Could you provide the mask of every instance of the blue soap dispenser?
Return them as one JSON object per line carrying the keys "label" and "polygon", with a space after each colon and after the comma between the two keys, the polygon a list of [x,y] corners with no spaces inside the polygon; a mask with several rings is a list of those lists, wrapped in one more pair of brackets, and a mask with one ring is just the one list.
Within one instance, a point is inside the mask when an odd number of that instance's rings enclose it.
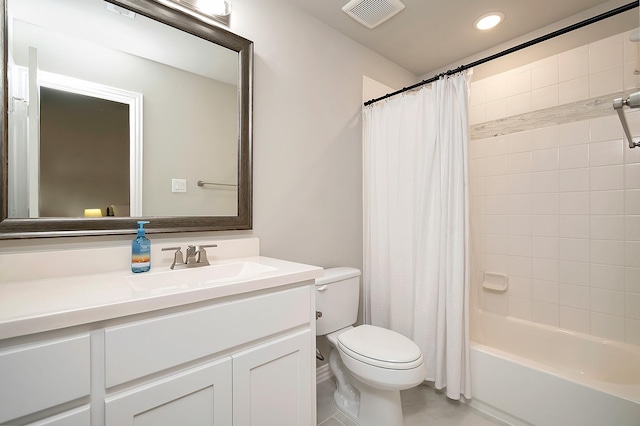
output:
{"label": "blue soap dispenser", "polygon": [[133,273],[137,273],[148,272],[150,269],[150,253],[151,243],[149,239],[145,237],[145,232],[144,225],[149,223],[149,221],[138,221],[139,228],[137,230],[137,237],[132,242],[132,259],[131,268]]}

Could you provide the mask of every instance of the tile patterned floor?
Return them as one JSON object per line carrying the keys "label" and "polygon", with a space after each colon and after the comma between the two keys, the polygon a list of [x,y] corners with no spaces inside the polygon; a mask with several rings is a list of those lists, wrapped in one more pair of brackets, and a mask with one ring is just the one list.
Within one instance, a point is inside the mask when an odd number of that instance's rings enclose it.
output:
{"label": "tile patterned floor", "polygon": [[[442,393],[429,386],[422,385],[401,393],[404,418],[404,426],[427,426],[431,425],[446,426],[506,426],[507,424],[483,413],[465,404],[450,400]],[[317,417],[319,426],[358,426],[337,409],[333,401],[333,392],[336,386],[330,379],[317,384]]]}

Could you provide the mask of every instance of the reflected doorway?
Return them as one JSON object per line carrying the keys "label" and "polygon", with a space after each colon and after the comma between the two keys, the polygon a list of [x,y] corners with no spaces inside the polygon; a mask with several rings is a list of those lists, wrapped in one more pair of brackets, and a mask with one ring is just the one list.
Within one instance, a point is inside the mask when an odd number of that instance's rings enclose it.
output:
{"label": "reflected doorway", "polygon": [[[10,98],[11,102],[9,126],[8,213],[11,218],[32,217],[85,217],[85,209],[92,209],[92,216],[142,216],[143,95],[139,93],[38,70],[31,72],[26,68],[13,65],[10,69],[14,76]],[[121,125],[94,122],[107,110],[119,110]],[[54,144],[41,140],[41,124],[46,132],[57,134],[58,140]],[[81,140],[72,144],[72,128],[80,123],[80,129],[75,131]],[[127,182],[128,189],[108,190],[108,183],[122,189],[122,182]],[[113,163],[108,163],[115,153],[115,149],[121,153]],[[87,151],[90,157],[78,159],[77,155]],[[42,110],[42,102],[51,104]],[[48,123],[42,124],[42,114]],[[98,117],[90,117],[91,113],[97,113]]]}
{"label": "reflected doorway", "polygon": [[129,180],[129,105],[122,103],[45,87],[40,87],[40,160],[39,217],[79,217],[84,215],[85,209],[91,209],[93,215],[99,208],[101,216],[129,216],[130,185]]}

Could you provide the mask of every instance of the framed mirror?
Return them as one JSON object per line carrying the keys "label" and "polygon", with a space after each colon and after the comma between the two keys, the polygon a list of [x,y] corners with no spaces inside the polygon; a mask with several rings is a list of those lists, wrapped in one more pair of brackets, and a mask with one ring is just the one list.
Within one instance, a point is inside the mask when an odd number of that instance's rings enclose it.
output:
{"label": "framed mirror", "polygon": [[127,234],[135,233],[137,220],[149,220],[148,233],[252,229],[252,103],[253,43],[185,10],[171,6],[168,0],[0,0],[3,44],[2,57],[3,102],[0,113],[2,191],[0,197],[0,239]]}

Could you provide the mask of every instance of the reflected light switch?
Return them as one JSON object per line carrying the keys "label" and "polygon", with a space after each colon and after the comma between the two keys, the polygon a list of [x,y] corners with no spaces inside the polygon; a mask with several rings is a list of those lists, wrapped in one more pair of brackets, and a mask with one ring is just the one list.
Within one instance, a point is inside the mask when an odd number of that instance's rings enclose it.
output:
{"label": "reflected light switch", "polygon": [[187,192],[187,183],[186,179],[172,179],[172,192]]}

